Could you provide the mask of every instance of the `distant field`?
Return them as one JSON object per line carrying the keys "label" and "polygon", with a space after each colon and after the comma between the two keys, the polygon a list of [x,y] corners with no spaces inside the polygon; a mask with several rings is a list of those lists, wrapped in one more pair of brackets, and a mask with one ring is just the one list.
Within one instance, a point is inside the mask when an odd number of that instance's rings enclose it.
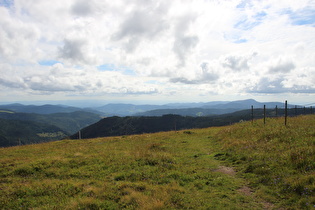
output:
{"label": "distant field", "polygon": [[288,118],[288,126],[283,126],[283,118],[267,119],[264,126],[262,119],[252,122],[243,122],[231,126],[200,129],[195,129],[148,134],[78,140],[68,140],[39,144],[4,148],[0,148],[0,209],[161,209],[311,209],[315,207],[315,115]]}
{"label": "distant field", "polygon": [[5,110],[0,110],[0,112],[5,113],[13,114],[14,112],[13,111]]}

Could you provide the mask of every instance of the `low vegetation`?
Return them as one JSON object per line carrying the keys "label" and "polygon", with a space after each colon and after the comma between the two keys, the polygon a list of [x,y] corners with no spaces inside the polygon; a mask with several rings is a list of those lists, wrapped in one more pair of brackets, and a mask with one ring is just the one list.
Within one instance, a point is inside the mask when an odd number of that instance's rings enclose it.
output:
{"label": "low vegetation", "polygon": [[277,203],[279,207],[284,206],[297,209],[304,208],[315,208],[315,202],[315,115],[307,115],[298,117],[289,118],[287,127],[283,125],[283,118],[268,118],[265,127],[261,121],[256,121],[252,124],[249,122],[240,123],[223,129],[216,135],[218,143],[222,146],[223,153],[219,153],[215,155],[218,159],[224,160],[231,165],[236,168],[240,175],[250,182],[251,187],[257,189],[257,194],[266,200],[273,203]]}
{"label": "low vegetation", "polygon": [[155,209],[270,209],[274,208],[293,209],[311,209],[315,204],[315,182],[314,177],[315,167],[314,163],[315,155],[315,115],[290,118],[285,128],[282,118],[272,119],[267,118],[265,126],[262,120],[252,122],[243,122],[228,127],[197,129],[178,131],[163,132],[152,134],[132,135],[81,140],[65,140],[40,144],[5,148],[0,148],[0,209]]}

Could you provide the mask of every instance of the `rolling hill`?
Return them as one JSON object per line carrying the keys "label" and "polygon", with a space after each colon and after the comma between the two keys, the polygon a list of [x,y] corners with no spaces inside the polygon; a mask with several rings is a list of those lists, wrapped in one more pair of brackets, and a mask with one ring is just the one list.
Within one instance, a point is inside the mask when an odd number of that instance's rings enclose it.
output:
{"label": "rolling hill", "polygon": [[[203,117],[195,117],[175,115],[152,116],[148,116],[110,117],[105,118],[81,130],[81,138],[92,138],[110,136],[129,135],[133,134],[150,133],[165,131],[186,129],[197,128],[203,128],[215,126],[222,126],[227,125],[238,122],[241,120],[251,120],[251,112],[252,111],[248,110],[237,111],[237,112],[220,115],[211,116]],[[255,109],[256,118],[263,118],[263,110],[259,109]],[[75,133],[69,138],[75,139],[79,138],[79,133]],[[274,114],[274,110],[268,110],[267,112],[270,116]]]}
{"label": "rolling hill", "polygon": [[12,113],[0,112],[0,118],[3,119],[15,120],[24,121],[28,121],[40,123],[42,124],[53,125],[71,134],[76,132],[82,128],[94,123],[101,119],[101,117],[97,114],[87,112],[79,111],[75,111],[77,112],[65,113],[44,114],[24,113]]}
{"label": "rolling hill", "polygon": [[[26,144],[43,142],[53,140],[59,140],[74,133],[83,128],[96,122],[102,118],[97,114],[87,112],[79,111],[68,113],[41,114],[29,113],[18,113],[10,111],[2,111],[0,114],[0,119],[2,123],[0,128],[1,132],[0,146],[11,146],[19,144],[18,139],[20,139],[22,144]],[[47,137],[41,133],[50,133]],[[6,142],[11,142],[9,144]]]}
{"label": "rolling hill", "polygon": [[315,167],[315,132],[314,127],[315,115],[308,115],[289,118],[287,126],[283,125],[284,117],[274,118],[268,118],[265,125],[262,120],[238,123],[230,126],[165,132],[161,133],[76,140],[64,140],[40,144],[5,148],[0,148],[0,209],[189,209],[313,209],[315,205],[315,181],[314,177]]}
{"label": "rolling hill", "polygon": [[[91,138],[111,136],[129,135],[133,134],[152,133],[156,132],[197,128],[203,128],[228,125],[242,121],[249,121],[253,119],[257,119],[264,118],[264,109],[253,109],[253,117],[252,114],[252,110],[247,109],[244,110],[218,115],[194,117],[190,116],[185,116],[170,114],[159,116],[137,116],[119,117],[117,116],[104,118],[101,120],[84,128],[80,132],[81,138]],[[312,114],[312,110],[300,108],[298,109],[288,109],[287,112],[288,116],[295,116],[305,114]],[[285,109],[266,109],[265,113],[267,117],[279,117],[285,115]],[[79,139],[79,134],[78,132],[70,136],[71,139]]]}
{"label": "rolling hill", "polygon": [[59,140],[69,135],[70,134],[56,126],[35,122],[28,121],[14,120],[0,119],[0,147],[14,146],[19,145],[32,144],[46,142],[50,141]]}

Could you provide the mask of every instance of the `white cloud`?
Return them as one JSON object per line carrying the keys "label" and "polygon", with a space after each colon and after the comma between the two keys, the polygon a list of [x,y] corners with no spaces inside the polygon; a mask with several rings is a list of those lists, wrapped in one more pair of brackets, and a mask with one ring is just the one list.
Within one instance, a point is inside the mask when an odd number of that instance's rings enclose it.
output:
{"label": "white cloud", "polygon": [[[240,95],[292,93],[292,97],[299,92],[312,94],[314,89],[315,48],[314,39],[315,32],[313,11],[315,11],[315,2],[310,0],[294,1],[278,1],[274,0],[258,1],[254,0],[250,1],[235,0],[229,1],[191,1],[175,0],[170,2],[137,0],[127,1],[89,1],[75,0],[63,1],[59,0],[53,1],[15,0],[13,4],[0,4],[0,86],[10,92],[22,95],[45,94],[70,96],[116,94],[120,96],[136,95],[146,97],[150,95],[163,98],[173,94],[180,99],[197,97],[201,100],[207,100],[207,95]],[[54,66],[38,65],[44,61],[50,61]],[[104,66],[104,70],[98,70],[98,66]],[[157,81],[151,85],[146,81]],[[114,67],[106,70],[105,66]]]}
{"label": "white cloud", "polygon": [[269,73],[288,73],[296,67],[292,61],[284,61],[281,59],[279,59],[276,64],[270,67],[269,69]]}

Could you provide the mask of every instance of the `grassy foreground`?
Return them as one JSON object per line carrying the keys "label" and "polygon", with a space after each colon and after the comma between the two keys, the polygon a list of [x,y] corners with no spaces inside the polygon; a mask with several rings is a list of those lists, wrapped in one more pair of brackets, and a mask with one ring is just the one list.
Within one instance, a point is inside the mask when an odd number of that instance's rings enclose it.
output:
{"label": "grassy foreground", "polygon": [[0,209],[188,209],[302,209],[311,209],[315,206],[315,115],[290,118],[286,128],[283,124],[283,119],[267,119],[265,127],[262,121],[244,122],[227,127],[200,129],[193,129],[185,131],[101,138],[87,140],[66,140],[41,144],[6,148],[0,148]]}

